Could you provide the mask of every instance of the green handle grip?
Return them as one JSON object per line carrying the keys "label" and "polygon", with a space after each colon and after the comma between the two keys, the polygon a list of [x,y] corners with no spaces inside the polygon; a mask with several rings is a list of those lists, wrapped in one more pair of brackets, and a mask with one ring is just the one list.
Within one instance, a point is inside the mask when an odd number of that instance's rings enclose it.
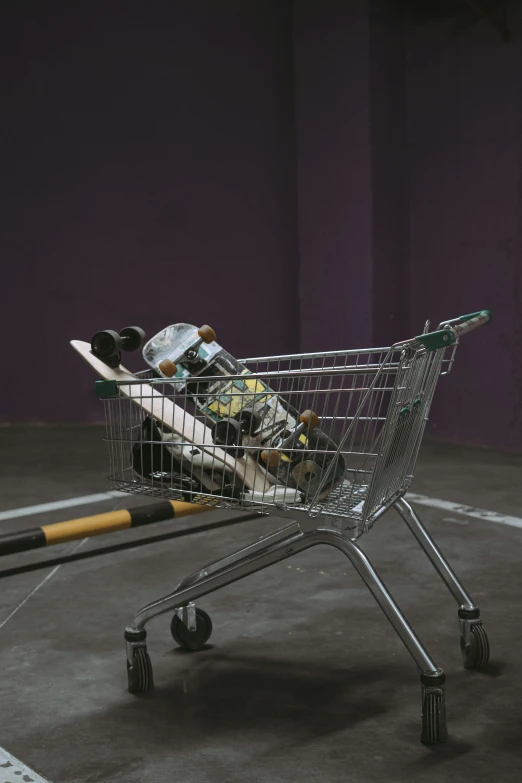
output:
{"label": "green handle grip", "polygon": [[477,318],[481,315],[485,316],[486,321],[484,319],[480,325],[481,327],[483,323],[489,323],[491,320],[491,310],[477,310],[477,313],[471,313],[468,315],[461,315],[459,319],[459,324],[465,321],[471,321],[472,318]]}
{"label": "green handle grip", "polygon": [[450,346],[455,343],[460,336],[491,321],[491,314],[489,310],[482,310],[470,314],[461,316],[453,323],[451,323],[442,329],[429,333],[421,335],[415,338],[417,342],[429,350],[435,350]]}
{"label": "green handle grip", "polygon": [[483,310],[481,311],[460,317],[457,323],[452,325],[451,327],[457,338],[470,331],[490,322],[491,320],[491,314],[489,310]]}

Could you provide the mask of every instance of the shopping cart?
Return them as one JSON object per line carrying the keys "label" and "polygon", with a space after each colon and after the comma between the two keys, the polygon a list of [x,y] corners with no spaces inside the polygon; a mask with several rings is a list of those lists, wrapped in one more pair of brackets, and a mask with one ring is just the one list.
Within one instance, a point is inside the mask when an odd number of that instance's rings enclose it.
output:
{"label": "shopping cart", "polygon": [[[146,645],[146,625],[151,619],[167,612],[172,614],[171,633],[178,644],[187,649],[202,649],[213,630],[209,616],[194,603],[198,598],[314,546],[328,544],[342,551],[354,566],[420,669],[422,700],[422,742],[431,745],[446,740],[444,673],[433,661],[357,542],[392,505],[405,521],[458,604],[462,655],[465,668],[478,668],[489,661],[489,645],[478,610],[404,495],[410,486],[421,440],[438,378],[451,370],[460,336],[491,320],[489,311],[482,311],[441,323],[436,331],[429,332],[429,321],[420,336],[383,348],[244,359],[252,381],[258,381],[299,411],[314,411],[324,432],[339,446],[311,454],[305,424],[295,434],[283,432],[279,447],[272,442],[261,460],[259,443],[241,448],[218,446],[207,436],[211,429],[200,405],[218,377],[205,377],[205,384],[179,385],[145,372],[136,376],[135,387],[129,395],[129,384],[97,382],[104,401],[111,468],[109,477],[115,488],[126,492],[202,502],[222,507],[251,507],[266,515],[270,510],[291,520],[287,526],[183,579],[172,593],[140,609],[125,630],[129,692],[137,693],[153,689],[152,668]],[[321,466],[321,484],[281,485],[267,466],[287,460],[291,477],[292,465],[298,465],[301,480],[309,465]],[[172,416],[181,414],[193,424],[194,436],[177,437],[178,458],[172,457]],[[262,488],[253,489],[245,478],[252,467],[265,478]],[[341,481],[331,481],[340,464],[343,468]],[[192,453],[205,457],[204,464],[190,459]],[[179,458],[180,446],[188,448],[188,457]],[[329,494],[323,490],[331,482]]]}

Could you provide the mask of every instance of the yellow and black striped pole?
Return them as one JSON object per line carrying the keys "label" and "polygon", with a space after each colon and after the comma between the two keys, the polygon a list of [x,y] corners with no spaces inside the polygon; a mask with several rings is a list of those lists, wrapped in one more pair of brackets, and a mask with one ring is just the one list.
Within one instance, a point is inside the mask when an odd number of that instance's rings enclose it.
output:
{"label": "yellow and black striped pole", "polygon": [[140,506],[130,509],[123,509],[91,516],[33,528],[0,536],[0,556],[17,553],[70,541],[109,533],[133,527],[138,527],[169,519],[212,510],[212,505],[203,505],[171,500],[164,500],[153,504]]}

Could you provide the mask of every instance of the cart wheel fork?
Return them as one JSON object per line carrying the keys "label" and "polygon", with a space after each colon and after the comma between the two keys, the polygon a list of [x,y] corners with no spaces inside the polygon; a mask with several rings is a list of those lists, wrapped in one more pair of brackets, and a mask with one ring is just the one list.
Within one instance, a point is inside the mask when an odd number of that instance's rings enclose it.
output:
{"label": "cart wheel fork", "polygon": [[125,634],[127,661],[128,689],[130,693],[141,693],[153,690],[154,686],[152,667],[149,655],[147,651],[146,636],[146,631],[142,630],[126,629]]}

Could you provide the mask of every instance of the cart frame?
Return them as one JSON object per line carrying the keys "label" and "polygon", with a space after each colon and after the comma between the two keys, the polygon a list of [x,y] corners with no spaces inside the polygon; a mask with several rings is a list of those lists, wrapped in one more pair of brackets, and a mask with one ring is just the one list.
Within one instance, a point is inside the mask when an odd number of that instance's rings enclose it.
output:
{"label": "cart frame", "polygon": [[[384,349],[371,349],[364,354],[381,360],[348,363],[362,352],[350,351],[261,358],[242,361],[253,369],[252,378],[273,383],[275,379],[283,380],[294,394],[297,380],[303,381],[298,393],[321,397],[323,379],[330,379],[323,410],[338,406],[332,416],[321,417],[321,421],[339,422],[338,411],[340,400],[356,401],[355,409],[345,413],[338,448],[329,459],[319,485],[312,488],[302,503],[275,503],[265,497],[239,501],[239,506],[256,506],[264,516],[272,506],[277,516],[289,519],[289,524],[244,548],[198,570],[183,579],[174,591],[137,611],[125,630],[129,692],[144,692],[154,687],[145,626],[154,618],[167,612],[173,615],[172,634],[187,650],[203,648],[212,630],[209,616],[194,604],[199,598],[315,546],[330,545],[344,553],[361,577],[420,670],[422,709],[421,742],[432,746],[447,739],[445,704],[445,674],[430,656],[357,541],[392,507],[402,517],[457,603],[462,656],[465,668],[480,668],[489,660],[489,645],[479,611],[405,496],[413,477],[416,460],[438,378],[451,370],[460,336],[491,320],[490,311],[480,311],[441,323],[435,332],[429,332],[428,321],[422,334]],[[115,417],[112,409],[120,391],[104,387],[108,426],[107,439],[111,448],[111,479],[118,489],[149,494],[168,494],[172,487],[128,480],[115,472],[115,450],[121,454],[122,412]],[[345,466],[353,481],[343,482],[321,499],[321,494],[340,461],[355,454],[358,458],[356,467]],[[235,505],[219,490],[215,494],[218,505]],[[135,382],[149,388],[163,382],[140,377]],[[346,389],[341,379],[362,377]],[[345,363],[336,367],[336,357],[342,354]],[[313,366],[318,356],[323,358],[322,368]],[[287,364],[298,361],[297,371]],[[286,450],[293,455],[295,443]],[[278,370],[270,370],[275,361]],[[330,396],[333,387],[338,396]]]}

